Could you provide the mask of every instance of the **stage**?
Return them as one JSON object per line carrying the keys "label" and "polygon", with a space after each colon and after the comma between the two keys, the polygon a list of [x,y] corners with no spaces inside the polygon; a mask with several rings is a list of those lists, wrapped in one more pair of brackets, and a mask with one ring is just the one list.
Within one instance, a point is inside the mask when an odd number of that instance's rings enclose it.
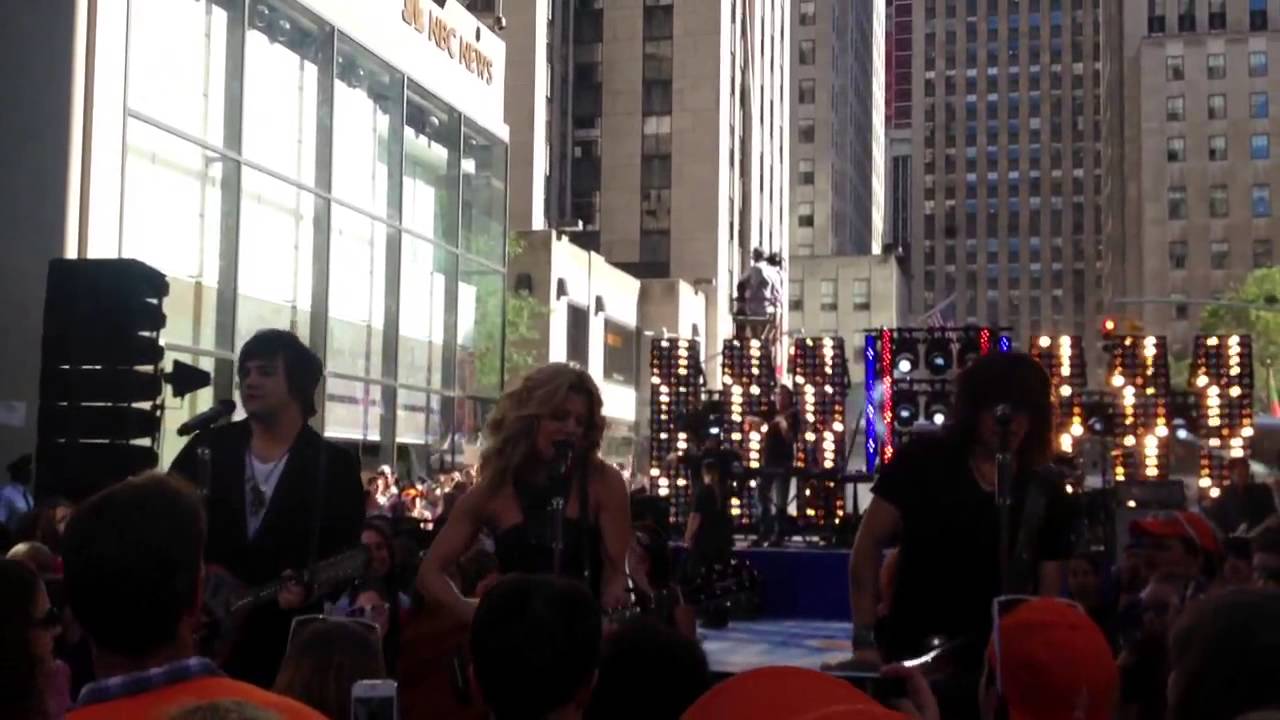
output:
{"label": "stage", "polygon": [[848,573],[849,550],[841,548],[813,548],[797,545],[791,545],[783,548],[738,548],[735,553],[749,562],[759,575],[761,582],[760,616],[765,619],[848,622],[851,616]]}
{"label": "stage", "polygon": [[823,662],[849,658],[852,627],[849,621],[804,620],[800,619],[770,619],[772,620],[732,621],[727,628],[716,630],[699,628],[698,635],[708,659],[711,671],[718,676],[730,675],[765,666],[784,665],[818,670]]}

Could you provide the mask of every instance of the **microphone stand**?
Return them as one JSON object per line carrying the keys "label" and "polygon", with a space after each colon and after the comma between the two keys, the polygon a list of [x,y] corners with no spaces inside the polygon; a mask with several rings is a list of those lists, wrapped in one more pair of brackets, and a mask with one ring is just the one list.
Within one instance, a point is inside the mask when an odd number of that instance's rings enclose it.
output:
{"label": "microphone stand", "polygon": [[996,456],[997,462],[996,493],[999,527],[999,565],[1002,593],[1009,595],[1012,591],[1012,579],[1009,573],[1011,546],[1011,514],[1013,471],[1013,455],[1010,449],[1010,428],[1013,419],[1011,410],[1005,406],[1001,406],[996,409],[996,420],[999,430],[999,449]]}
{"label": "microphone stand", "polygon": [[571,488],[571,483],[567,480],[572,454],[568,448],[557,446],[550,481],[553,492],[549,505],[551,520],[553,560],[553,574],[557,576],[561,575],[564,541],[564,526],[567,495]]}

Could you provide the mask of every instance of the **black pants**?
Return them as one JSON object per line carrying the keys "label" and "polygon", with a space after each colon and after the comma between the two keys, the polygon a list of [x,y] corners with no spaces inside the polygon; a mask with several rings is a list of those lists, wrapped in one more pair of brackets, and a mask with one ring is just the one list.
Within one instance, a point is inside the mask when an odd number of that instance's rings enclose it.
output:
{"label": "black pants", "polygon": [[760,538],[781,538],[789,496],[791,476],[787,470],[764,469],[757,479],[757,498],[759,507],[758,534]]}

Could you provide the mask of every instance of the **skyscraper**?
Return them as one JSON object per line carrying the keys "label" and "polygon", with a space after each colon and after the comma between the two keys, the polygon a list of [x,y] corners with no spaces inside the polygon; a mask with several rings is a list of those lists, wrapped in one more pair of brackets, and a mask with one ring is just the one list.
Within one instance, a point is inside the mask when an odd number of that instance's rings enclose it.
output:
{"label": "skyscraper", "polygon": [[793,204],[791,231],[793,256],[860,255],[878,253],[884,243],[885,53],[885,0],[868,0],[851,4],[842,0],[796,0],[794,9],[792,118]]}
{"label": "skyscraper", "polygon": [[[790,85],[790,0],[580,0],[572,3],[536,0],[531,11],[506,2],[508,16],[529,15],[527,22],[509,21],[506,34],[527,33],[540,40],[512,43],[508,63],[546,71],[552,80],[507,95],[507,117],[513,124],[547,122],[545,153],[512,154],[513,195],[521,192],[526,177],[530,195],[537,193],[538,162],[545,166],[544,206],[555,208],[556,187],[569,187],[569,216],[546,213],[553,223],[582,227],[572,234],[576,242],[641,278],[680,277],[708,293],[707,347],[714,348],[732,332],[729,297],[753,247],[788,253]],[[565,117],[571,144],[568,165],[557,171],[563,136],[554,130]],[[566,93],[558,94],[556,57],[572,57]],[[571,53],[558,52],[567,37]],[[522,200],[512,199],[512,209],[524,206]],[[556,17],[572,24],[564,31]],[[535,107],[549,107],[543,119]],[[513,230],[522,220],[513,216]]]}
{"label": "skyscraper", "polygon": [[[913,313],[922,313],[940,305],[943,319],[957,323],[1008,324],[1020,339],[1039,332],[1070,333],[1095,338],[1100,292],[1100,104],[1099,0],[921,0],[911,4],[912,93],[911,104],[912,157],[911,292]],[[895,25],[903,20],[904,3],[895,4]]]}
{"label": "skyscraper", "polygon": [[1117,313],[1140,320],[1146,332],[1168,335],[1173,356],[1188,357],[1202,305],[1178,302],[1218,298],[1251,269],[1273,265],[1278,228],[1273,218],[1273,188],[1280,187],[1280,165],[1272,160],[1271,142],[1278,129],[1268,104],[1280,91],[1280,72],[1271,72],[1269,58],[1280,57],[1280,43],[1269,25],[1280,20],[1280,4],[1275,0],[1211,0],[1203,1],[1126,0],[1114,3],[1104,26],[1107,50],[1103,72],[1108,101],[1106,128],[1108,274],[1109,296],[1174,301],[1116,306]]}

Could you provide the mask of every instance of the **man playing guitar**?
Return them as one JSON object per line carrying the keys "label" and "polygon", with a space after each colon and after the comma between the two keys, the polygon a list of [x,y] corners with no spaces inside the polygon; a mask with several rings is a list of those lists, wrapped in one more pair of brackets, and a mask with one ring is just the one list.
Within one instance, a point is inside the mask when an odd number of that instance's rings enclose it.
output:
{"label": "man playing guitar", "polygon": [[[196,481],[206,482],[208,529],[206,563],[220,567],[245,585],[256,586],[277,580],[285,573],[306,570],[317,561],[358,546],[364,514],[364,499],[357,460],[348,451],[326,441],[306,421],[316,414],[314,397],[323,373],[322,361],[293,334],[282,330],[260,330],[242,346],[237,363],[241,402],[248,419],[203,431],[190,440],[174,461],[169,472]],[[278,601],[248,612],[224,662],[230,676],[270,688],[284,652],[292,617],[316,601],[302,584],[291,584],[279,593]]]}

